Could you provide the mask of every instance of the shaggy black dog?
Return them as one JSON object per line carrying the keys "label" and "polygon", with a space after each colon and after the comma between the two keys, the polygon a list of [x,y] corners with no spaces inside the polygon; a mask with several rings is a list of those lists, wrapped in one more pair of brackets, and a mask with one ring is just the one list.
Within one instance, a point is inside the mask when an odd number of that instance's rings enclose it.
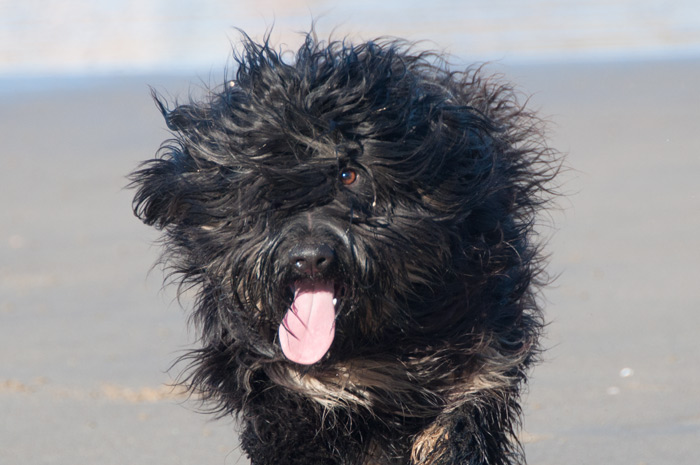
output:
{"label": "shaggy black dog", "polygon": [[201,347],[189,353],[185,382],[214,412],[237,415],[243,427],[242,446],[254,464],[417,464],[515,464],[525,462],[516,434],[520,413],[519,396],[529,366],[536,360],[542,320],[535,296],[543,280],[541,256],[533,229],[538,210],[547,201],[556,158],[542,140],[539,121],[520,105],[510,87],[481,76],[478,69],[450,72],[439,55],[415,52],[407,42],[382,39],[353,46],[345,42],[321,42],[311,32],[296,54],[282,53],[245,37],[234,78],[203,101],[169,107],[155,97],[174,137],[131,178],[137,190],[133,209],[141,220],[164,231],[165,259],[181,286],[197,290],[193,319],[201,337]]}

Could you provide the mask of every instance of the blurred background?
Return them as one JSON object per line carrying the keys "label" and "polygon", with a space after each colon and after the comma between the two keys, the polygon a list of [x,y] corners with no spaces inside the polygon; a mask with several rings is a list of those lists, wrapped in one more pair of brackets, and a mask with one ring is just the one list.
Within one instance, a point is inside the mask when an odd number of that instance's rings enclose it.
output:
{"label": "blurred background", "polygon": [[169,387],[178,371],[169,364],[197,339],[187,328],[187,297],[179,305],[171,288],[162,289],[162,270],[152,267],[158,257],[157,234],[132,217],[126,174],[154,153],[168,133],[150,98],[149,87],[182,100],[219,84],[242,29],[258,40],[271,28],[271,43],[294,50],[314,20],[319,36],[362,40],[390,34],[421,42],[419,47],[445,51],[456,68],[475,62],[489,62],[487,69],[514,81],[549,122],[550,145],[567,154],[568,171],[561,177],[563,197],[547,222],[552,273],[560,276],[546,293],[547,331],[545,362],[534,370],[527,396],[522,437],[531,464],[696,465],[700,462],[700,267],[700,4],[695,0],[489,0],[386,1],[240,0],[172,1],[0,0],[0,191],[5,199],[0,208],[0,464],[248,464],[237,443],[235,422],[198,414],[197,404]]}
{"label": "blurred background", "polygon": [[146,73],[219,69],[237,35],[234,27],[241,28],[255,38],[274,25],[273,42],[295,44],[299,42],[298,32],[308,30],[313,17],[317,22],[317,30],[323,36],[334,30],[337,37],[368,38],[380,35],[393,35],[415,40],[430,40],[433,46],[468,60],[504,60],[510,62],[604,60],[694,57],[700,53],[700,7],[695,0],[615,0],[606,2],[591,0],[493,0],[437,0],[430,3],[402,0],[341,2],[322,0],[245,0],[165,1],[114,0],[95,2],[76,0],[31,0],[20,2],[4,0],[0,4],[0,73],[5,76]]}

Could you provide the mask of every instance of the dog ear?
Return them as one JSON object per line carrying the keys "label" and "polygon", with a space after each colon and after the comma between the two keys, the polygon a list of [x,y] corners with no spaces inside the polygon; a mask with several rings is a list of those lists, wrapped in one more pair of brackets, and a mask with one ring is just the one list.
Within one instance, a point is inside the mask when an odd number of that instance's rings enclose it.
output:
{"label": "dog ear", "polygon": [[171,224],[185,222],[189,208],[186,198],[186,192],[184,175],[179,156],[171,152],[171,155],[148,161],[142,164],[140,169],[131,174],[130,178],[132,182],[129,187],[137,189],[132,205],[134,214],[146,224],[161,229]]}
{"label": "dog ear", "polygon": [[[185,221],[190,208],[187,199],[187,179],[188,173],[196,172],[195,162],[177,137],[165,142],[160,148],[156,157],[141,164],[138,170],[130,174],[129,178],[131,182],[128,187],[137,189],[132,204],[134,214],[146,224],[161,229],[172,224],[178,224]],[[187,129],[187,118],[182,116],[184,112],[177,107],[173,110],[168,109],[156,92],[152,89],[151,94],[168,127],[176,136]]]}
{"label": "dog ear", "polygon": [[196,126],[196,122],[201,120],[206,116],[203,111],[198,111],[197,105],[178,105],[172,110],[169,109],[155,90],[151,89],[151,95],[155,103],[163,117],[167,126],[171,131],[178,132],[182,132]]}

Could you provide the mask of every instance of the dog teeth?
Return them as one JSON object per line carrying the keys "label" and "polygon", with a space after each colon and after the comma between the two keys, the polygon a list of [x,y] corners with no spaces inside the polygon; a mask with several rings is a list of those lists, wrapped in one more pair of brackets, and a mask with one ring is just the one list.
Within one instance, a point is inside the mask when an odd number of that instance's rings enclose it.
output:
{"label": "dog teeth", "polygon": [[337,298],[333,298],[332,302],[334,306],[337,304]]}

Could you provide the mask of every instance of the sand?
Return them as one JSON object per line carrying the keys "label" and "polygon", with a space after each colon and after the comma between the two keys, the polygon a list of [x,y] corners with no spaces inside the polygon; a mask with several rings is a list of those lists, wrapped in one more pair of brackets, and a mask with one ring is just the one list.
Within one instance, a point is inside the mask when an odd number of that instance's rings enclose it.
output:
{"label": "sand", "polygon": [[[0,227],[0,464],[246,464],[237,444],[234,423],[195,413],[198,404],[165,387],[178,372],[167,372],[172,361],[194,341],[186,329],[186,313],[175,300],[172,288],[161,291],[162,273],[157,269],[148,273],[157,256],[156,233],[132,218],[126,175],[139,161],[151,156],[168,133],[148,95],[147,83],[186,98],[188,85],[182,77],[134,76],[21,83],[0,80],[0,187],[4,199]],[[551,145],[569,153],[559,210],[552,213],[551,270],[560,276],[547,293],[548,336],[545,362],[534,371],[526,401],[523,435],[530,464],[696,465],[700,457],[696,449],[700,431],[700,200],[698,193],[700,166],[700,62],[661,62],[500,67],[534,95],[532,102],[551,122]]]}

